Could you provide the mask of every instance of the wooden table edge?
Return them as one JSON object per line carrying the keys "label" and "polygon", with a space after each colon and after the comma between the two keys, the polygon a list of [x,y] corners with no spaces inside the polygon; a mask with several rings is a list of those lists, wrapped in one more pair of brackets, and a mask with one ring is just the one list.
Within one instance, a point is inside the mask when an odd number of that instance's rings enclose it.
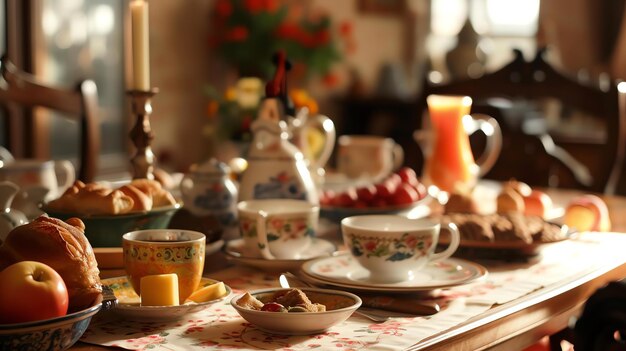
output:
{"label": "wooden table edge", "polygon": [[[426,338],[408,349],[412,351],[457,350],[506,350],[521,349],[534,343],[544,336],[553,334],[568,326],[570,319],[579,315],[588,297],[601,287],[612,281],[626,277],[626,262],[618,265],[609,265],[583,273],[564,283],[540,289],[516,300],[494,307],[485,313],[469,320],[451,329]],[[521,318],[526,321],[520,323]]]}

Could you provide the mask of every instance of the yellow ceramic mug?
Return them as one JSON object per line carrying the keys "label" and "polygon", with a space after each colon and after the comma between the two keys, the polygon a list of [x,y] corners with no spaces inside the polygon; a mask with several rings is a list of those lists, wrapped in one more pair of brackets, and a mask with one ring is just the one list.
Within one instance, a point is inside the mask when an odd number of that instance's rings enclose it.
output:
{"label": "yellow ceramic mug", "polygon": [[140,280],[143,276],[174,273],[178,275],[179,297],[181,303],[198,288],[203,272],[205,257],[205,235],[199,232],[185,230],[167,229],[150,229],[130,232],[123,235],[123,245],[124,267],[135,291],[139,296],[141,292]]}

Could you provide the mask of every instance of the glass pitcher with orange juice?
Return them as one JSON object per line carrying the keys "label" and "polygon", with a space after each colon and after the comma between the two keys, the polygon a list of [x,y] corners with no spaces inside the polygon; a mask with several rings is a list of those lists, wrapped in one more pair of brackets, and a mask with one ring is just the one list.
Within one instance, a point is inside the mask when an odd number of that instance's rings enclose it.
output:
{"label": "glass pitcher with orange juice", "polygon": [[[490,116],[477,114],[473,115],[469,114],[473,100],[469,96],[429,95],[427,99],[428,110],[430,118],[430,131],[417,131],[414,135],[416,140],[423,150],[425,157],[425,162],[422,180],[427,186],[435,186],[440,190],[448,193],[455,192],[469,192],[473,187],[478,179],[491,169],[498,157],[502,146],[501,130],[496,120]],[[476,162],[470,146],[469,136],[478,130],[482,131],[487,137],[485,150]]]}

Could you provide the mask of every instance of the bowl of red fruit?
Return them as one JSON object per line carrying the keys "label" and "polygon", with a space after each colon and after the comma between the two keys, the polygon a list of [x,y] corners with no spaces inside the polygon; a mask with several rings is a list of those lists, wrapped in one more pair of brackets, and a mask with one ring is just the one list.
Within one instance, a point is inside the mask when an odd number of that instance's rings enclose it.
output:
{"label": "bowl of red fruit", "polygon": [[408,167],[404,167],[377,182],[363,182],[347,183],[342,187],[326,188],[320,196],[320,216],[337,223],[346,217],[357,215],[374,214],[405,214],[410,217],[415,218],[425,216],[429,213],[427,204],[430,198],[427,193],[426,187],[418,180],[415,171]]}

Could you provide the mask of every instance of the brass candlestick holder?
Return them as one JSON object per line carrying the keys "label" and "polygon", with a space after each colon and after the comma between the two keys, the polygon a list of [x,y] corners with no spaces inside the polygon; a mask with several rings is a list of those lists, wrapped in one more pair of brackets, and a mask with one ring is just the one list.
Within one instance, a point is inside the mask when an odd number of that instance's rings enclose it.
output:
{"label": "brass candlestick holder", "polygon": [[148,91],[131,90],[126,93],[131,97],[132,105],[132,112],[136,117],[136,122],[129,134],[132,141],[136,149],[135,155],[131,158],[132,172],[133,179],[141,178],[154,179],[154,167],[156,158],[151,148],[151,143],[154,138],[154,133],[152,132],[149,118],[152,112],[151,98],[158,93],[158,88],[154,88]]}

